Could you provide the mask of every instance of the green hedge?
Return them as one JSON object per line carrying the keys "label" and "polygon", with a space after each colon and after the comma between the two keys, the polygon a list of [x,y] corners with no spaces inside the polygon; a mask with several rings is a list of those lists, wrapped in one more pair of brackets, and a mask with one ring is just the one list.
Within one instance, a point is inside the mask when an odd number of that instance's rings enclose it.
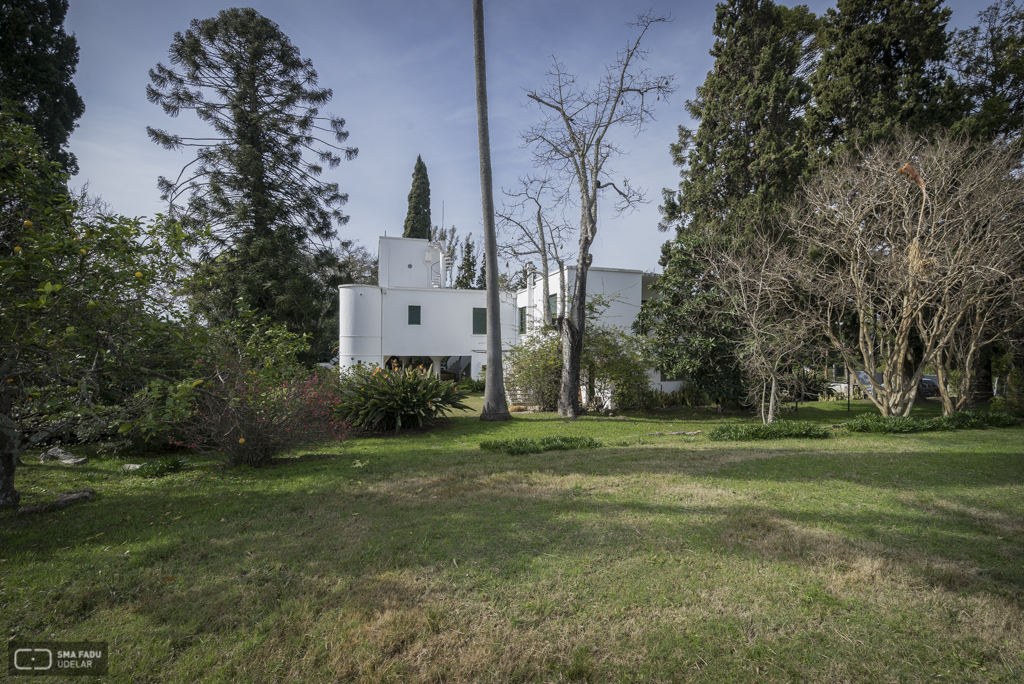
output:
{"label": "green hedge", "polygon": [[604,445],[598,440],[586,437],[552,436],[539,439],[523,438],[485,441],[480,443],[480,448],[487,451],[505,453],[511,455],[521,455],[551,451],[560,451],[598,448]]}
{"label": "green hedge", "polygon": [[902,434],[937,431],[945,431],[965,429],[984,429],[990,426],[997,427],[1009,427],[1020,425],[1020,421],[1012,416],[1003,413],[970,410],[930,419],[896,416],[865,415],[847,422],[844,426],[847,431],[886,434]]}
{"label": "green hedge", "polygon": [[706,436],[713,441],[739,441],[768,440],[790,438],[825,438],[830,437],[827,429],[809,422],[780,420],[776,420],[768,425],[758,424],[747,424],[723,425],[710,430]]}

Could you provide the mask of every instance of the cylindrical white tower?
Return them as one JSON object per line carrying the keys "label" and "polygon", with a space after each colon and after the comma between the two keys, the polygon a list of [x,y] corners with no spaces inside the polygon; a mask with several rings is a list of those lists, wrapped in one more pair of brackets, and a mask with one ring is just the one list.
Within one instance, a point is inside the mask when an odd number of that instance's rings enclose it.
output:
{"label": "cylindrical white tower", "polygon": [[339,367],[349,367],[358,363],[381,364],[381,317],[382,293],[379,287],[367,285],[341,285],[339,289]]}

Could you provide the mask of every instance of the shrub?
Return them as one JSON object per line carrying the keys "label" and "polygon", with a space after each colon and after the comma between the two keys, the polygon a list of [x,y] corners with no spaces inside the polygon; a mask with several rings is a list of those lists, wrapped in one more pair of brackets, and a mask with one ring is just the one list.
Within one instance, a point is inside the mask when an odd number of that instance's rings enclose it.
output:
{"label": "shrub", "polygon": [[776,420],[767,425],[759,424],[723,425],[709,431],[706,436],[713,441],[739,441],[768,440],[790,438],[829,438],[827,429],[809,422],[780,420]]}
{"label": "shrub", "polygon": [[470,377],[465,377],[457,383],[458,388],[465,393],[480,393],[484,392],[486,384],[484,379],[477,380]]}
{"label": "shrub", "polygon": [[604,445],[598,440],[586,437],[552,436],[537,440],[529,438],[521,438],[485,441],[480,443],[480,448],[486,451],[504,453],[511,455],[521,455],[551,451],[560,451],[598,448]]}
{"label": "shrub", "polygon": [[535,406],[541,411],[556,411],[560,385],[561,371],[561,360],[560,347],[557,335],[549,329],[544,329],[533,335],[523,338],[519,344],[510,348],[503,361],[506,392],[513,403]]}
{"label": "shrub", "polygon": [[[654,364],[647,358],[645,339],[615,327],[600,324],[599,312],[608,306],[608,300],[596,295],[587,302],[588,319],[581,363],[581,380],[585,383],[590,401],[589,408],[602,409],[607,399],[617,410],[648,407],[652,400],[646,369]],[[553,329],[545,327],[521,338],[520,343],[509,349],[504,360],[505,388],[512,403],[536,406],[542,411],[553,411],[557,408],[562,368],[561,346],[558,335]],[[601,397],[600,404],[594,400],[597,396]]]}
{"label": "shrub", "polygon": [[344,439],[347,427],[333,412],[339,396],[337,383],[299,364],[296,356],[307,348],[304,338],[256,318],[253,312],[243,308],[238,311],[235,319],[209,330],[203,356],[196,359],[189,378],[179,382],[154,380],[137,396],[147,408],[139,419],[121,424],[121,433],[137,431],[144,435],[159,434],[169,425],[177,425],[179,437],[170,440],[173,445],[222,454],[231,464],[261,467],[283,451],[300,446]]}
{"label": "shrub", "polygon": [[587,449],[597,448],[602,446],[599,440],[587,437],[559,436],[548,436],[537,441],[544,451],[556,451]]}
{"label": "shrub", "polygon": [[996,412],[969,410],[931,419],[925,419],[896,416],[884,417],[877,414],[862,416],[847,422],[844,426],[849,432],[859,432],[885,434],[904,434],[922,432],[970,429],[984,429],[989,426],[1000,427],[1012,427],[1021,423],[1013,417]]}
{"label": "shrub", "polygon": [[358,366],[340,381],[339,397],[335,409],[338,418],[358,429],[372,432],[392,430],[396,433],[403,428],[421,427],[454,410],[470,408],[462,402],[465,397],[454,383],[442,380],[428,371],[413,369],[390,370],[371,366]]}
{"label": "shrub", "polygon": [[336,384],[316,373],[297,373],[292,380],[276,381],[257,375],[236,371],[223,373],[195,393],[194,413],[183,426],[187,445],[201,450],[216,451],[225,455],[230,463],[258,467],[270,462],[274,456],[290,449],[329,441],[340,442],[346,438],[347,425],[334,414],[338,401]]}
{"label": "shrub", "polygon": [[936,429],[937,425],[929,425],[919,419],[899,416],[891,416],[887,417],[875,414],[858,417],[845,423],[844,428],[851,432],[857,432],[891,434],[903,434],[919,432],[929,429]]}

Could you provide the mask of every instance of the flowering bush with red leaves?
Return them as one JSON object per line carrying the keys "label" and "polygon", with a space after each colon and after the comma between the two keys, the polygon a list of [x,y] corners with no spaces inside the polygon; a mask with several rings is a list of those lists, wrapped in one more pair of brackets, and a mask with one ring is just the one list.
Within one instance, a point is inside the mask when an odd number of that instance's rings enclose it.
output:
{"label": "flowering bush with red leaves", "polygon": [[340,399],[338,382],[321,369],[316,372],[303,367],[296,356],[308,348],[305,339],[278,326],[272,326],[249,310],[240,307],[235,319],[206,330],[201,357],[196,359],[189,377],[180,382],[155,380],[138,396],[147,409],[140,419],[122,424],[121,431],[137,431],[143,435],[164,434],[170,426],[174,431],[173,445],[223,454],[230,463],[259,467],[271,461],[274,456],[290,449],[308,445],[343,442],[349,427],[336,411]]}
{"label": "flowering bush with red leaves", "polygon": [[258,467],[270,462],[274,456],[291,449],[306,445],[344,442],[349,427],[337,418],[335,408],[338,401],[337,383],[322,375],[309,372],[285,381],[269,379],[242,366],[235,368],[221,368],[194,393],[194,411],[183,427],[186,441],[195,445],[197,449],[220,452],[225,455],[230,463]]}

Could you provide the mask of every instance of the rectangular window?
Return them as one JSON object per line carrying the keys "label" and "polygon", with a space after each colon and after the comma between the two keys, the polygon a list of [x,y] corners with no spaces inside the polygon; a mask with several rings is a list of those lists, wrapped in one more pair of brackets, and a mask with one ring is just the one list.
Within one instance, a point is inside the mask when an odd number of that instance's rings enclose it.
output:
{"label": "rectangular window", "polygon": [[487,312],[486,308],[473,308],[473,335],[484,335],[487,331]]}
{"label": "rectangular window", "polygon": [[527,312],[526,307],[521,307],[518,309],[519,313],[519,333],[522,334],[526,333],[527,329]]}
{"label": "rectangular window", "polygon": [[408,308],[408,325],[421,325],[421,307],[419,306],[410,305]]}
{"label": "rectangular window", "polygon": [[552,294],[548,296],[548,307],[551,315],[550,324],[553,327],[555,327],[558,314],[557,303],[557,294]]}

